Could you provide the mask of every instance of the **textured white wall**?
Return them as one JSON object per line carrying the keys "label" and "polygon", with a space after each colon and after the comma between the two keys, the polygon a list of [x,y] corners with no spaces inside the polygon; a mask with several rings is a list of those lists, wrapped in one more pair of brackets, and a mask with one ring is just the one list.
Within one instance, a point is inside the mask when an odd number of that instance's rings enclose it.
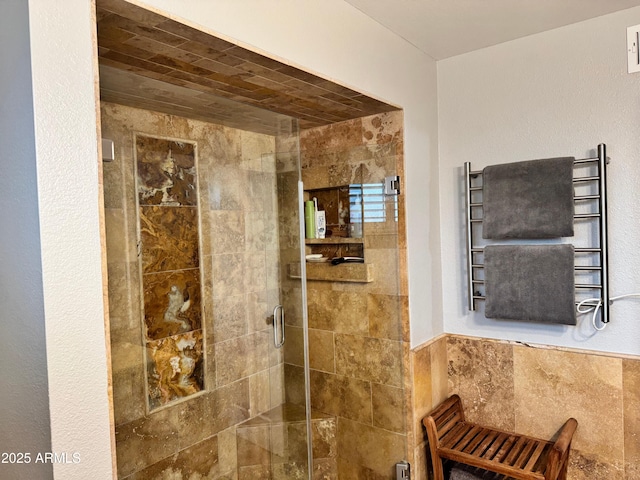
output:
{"label": "textured white wall", "polygon": [[640,210],[638,188],[640,184],[640,74],[626,74],[626,27],[640,23],[640,7],[624,11],[438,62],[440,190],[445,331],[453,333],[623,353],[640,354],[640,300],[621,300],[611,307],[611,322],[605,331],[594,334],[587,318],[582,318],[578,327],[548,326],[485,319],[482,313],[468,313],[466,307],[464,228],[464,205],[462,171],[464,161],[471,161],[473,169],[480,169],[487,165],[529,159],[571,155],[578,157],[593,156],[597,143],[606,143],[612,160],[609,170],[609,225],[611,295],[617,295],[640,291]]}
{"label": "textured white wall", "polygon": [[31,453],[31,464],[0,463],[0,478],[22,479],[47,478],[52,475],[51,465],[35,464],[36,453],[50,451],[49,414],[43,297],[41,275],[35,152],[29,42],[29,24],[27,4],[21,0],[2,1],[2,13],[0,17],[0,44],[11,48],[0,48],[0,134],[3,139],[0,184],[0,323],[0,452]]}
{"label": "textured white wall", "polygon": [[[103,300],[100,231],[101,192],[98,165],[94,54],[91,35],[95,29],[91,2],[84,0],[66,0],[62,2],[31,0],[29,5],[33,93],[42,261],[52,448],[54,452],[69,454],[69,463],[54,463],[54,477],[68,479],[110,478],[112,469],[110,416]],[[80,463],[73,463],[73,453],[79,453]]]}

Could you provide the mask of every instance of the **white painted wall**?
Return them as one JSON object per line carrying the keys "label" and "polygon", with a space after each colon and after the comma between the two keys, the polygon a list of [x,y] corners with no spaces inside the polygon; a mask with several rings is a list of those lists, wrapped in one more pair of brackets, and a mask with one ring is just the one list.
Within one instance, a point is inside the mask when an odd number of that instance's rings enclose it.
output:
{"label": "white painted wall", "polygon": [[[112,473],[108,419],[107,370],[103,316],[101,253],[98,219],[100,204],[94,88],[95,69],[91,40],[93,24],[88,0],[67,0],[60,2],[29,0],[38,185],[52,443],[54,451],[81,452],[81,464],[53,466],[55,477],[69,479],[108,478]],[[259,46],[261,52],[405,108],[405,149],[411,308],[413,345],[417,345],[442,332],[439,272],[439,244],[437,151],[436,78],[435,62],[343,1],[301,2],[294,0],[198,1],[150,0],[145,4],[203,26],[209,31],[248,46]]]}
{"label": "white painted wall", "polygon": [[640,8],[635,8],[437,62],[438,63],[440,182],[440,199],[442,226],[442,252],[445,331],[452,333],[640,355],[640,300],[621,300],[611,307],[611,322],[605,331],[595,334],[585,317],[578,327],[548,326],[485,319],[482,313],[468,313],[466,307],[463,187],[462,168],[465,161],[471,161],[473,169],[480,169],[487,165],[530,159],[570,155],[581,157],[592,156],[597,143],[606,143],[612,160],[609,170],[609,223],[611,295],[640,292],[640,193],[640,74],[626,74],[626,27],[640,23]]}
{"label": "white painted wall", "polygon": [[0,278],[0,452],[29,453],[33,463],[25,464],[9,463],[0,464],[0,478],[22,479],[49,478],[52,474],[51,465],[35,464],[36,453],[51,451],[45,339],[45,322],[41,273],[36,176],[36,161],[33,118],[29,39],[29,21],[27,4],[20,0],[2,1],[2,13],[0,17],[0,44],[11,48],[0,48],[0,136],[3,140],[0,161]]}
{"label": "white painted wall", "polygon": [[[55,478],[86,480],[90,478],[110,479],[112,468],[110,413],[108,395],[108,365],[105,334],[100,230],[101,194],[98,163],[95,86],[95,63],[92,35],[95,29],[91,2],[84,0],[66,0],[62,2],[29,0],[29,8],[34,114],[43,284],[52,451],[69,455],[68,462],[53,464]],[[73,463],[73,454],[79,454],[79,463]]]}

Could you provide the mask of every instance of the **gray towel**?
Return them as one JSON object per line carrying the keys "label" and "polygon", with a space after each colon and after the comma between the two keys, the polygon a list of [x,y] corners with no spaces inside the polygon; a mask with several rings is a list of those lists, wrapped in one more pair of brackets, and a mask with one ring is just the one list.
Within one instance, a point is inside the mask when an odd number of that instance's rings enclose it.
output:
{"label": "gray towel", "polygon": [[574,247],[568,243],[554,245],[488,245],[484,249],[485,297],[485,317],[494,318],[572,325],[576,324],[575,302]]}
{"label": "gray towel", "polygon": [[483,238],[492,239],[504,239],[513,238],[528,239],[553,238],[573,236],[574,195],[573,186],[573,157],[563,157],[528,161],[489,166],[483,169]]}

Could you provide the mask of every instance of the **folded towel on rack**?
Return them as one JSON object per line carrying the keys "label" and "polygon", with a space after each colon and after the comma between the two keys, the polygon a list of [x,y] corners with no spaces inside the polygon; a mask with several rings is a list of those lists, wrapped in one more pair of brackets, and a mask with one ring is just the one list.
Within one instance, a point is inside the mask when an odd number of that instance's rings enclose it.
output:
{"label": "folded towel on rack", "polygon": [[531,322],[554,323],[576,325],[575,300],[574,246],[570,244],[556,244],[554,245],[489,245],[484,248],[485,302],[485,317],[491,318],[519,320]]}
{"label": "folded towel on rack", "polygon": [[483,238],[494,239],[520,238],[525,239],[552,238],[573,236],[574,195],[573,184],[573,157],[562,157],[489,166],[483,169],[483,221],[482,226]]}

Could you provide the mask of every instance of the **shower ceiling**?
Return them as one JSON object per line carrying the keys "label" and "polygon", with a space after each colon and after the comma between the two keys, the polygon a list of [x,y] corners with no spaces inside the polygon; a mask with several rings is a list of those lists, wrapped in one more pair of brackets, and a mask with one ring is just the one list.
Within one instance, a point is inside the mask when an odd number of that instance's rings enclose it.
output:
{"label": "shower ceiling", "polygon": [[[259,111],[254,107],[298,118],[302,129],[309,128],[394,110],[395,107],[289,65],[279,62],[122,0],[97,0],[98,46],[101,100],[173,114],[270,134],[274,134],[273,114]],[[236,101],[248,107],[238,107]]]}

